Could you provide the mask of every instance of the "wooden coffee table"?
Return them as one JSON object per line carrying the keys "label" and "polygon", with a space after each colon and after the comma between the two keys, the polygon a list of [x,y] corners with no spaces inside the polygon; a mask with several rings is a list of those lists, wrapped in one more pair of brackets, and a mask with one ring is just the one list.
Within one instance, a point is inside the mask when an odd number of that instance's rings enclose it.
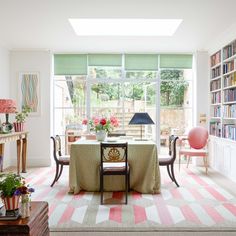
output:
{"label": "wooden coffee table", "polygon": [[20,218],[16,220],[1,220],[0,223],[0,235],[3,236],[24,236],[28,235],[33,236],[49,236],[48,217],[48,203],[46,202],[40,202],[35,201],[31,202],[31,213],[30,217],[24,219]]}

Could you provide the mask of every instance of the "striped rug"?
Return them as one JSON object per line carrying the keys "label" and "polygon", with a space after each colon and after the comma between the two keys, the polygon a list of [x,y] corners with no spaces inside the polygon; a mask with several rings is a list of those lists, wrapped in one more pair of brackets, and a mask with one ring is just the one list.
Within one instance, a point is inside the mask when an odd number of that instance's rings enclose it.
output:
{"label": "striped rug", "polygon": [[77,195],[72,195],[68,194],[68,169],[65,168],[63,174],[58,182],[51,189],[50,185],[54,176],[55,168],[39,168],[35,169],[30,169],[27,174],[24,174],[29,184],[37,190],[32,195],[32,201],[47,201],[49,204],[49,221],[50,231],[117,231],[145,231],[186,230],[209,231],[213,230],[226,231],[236,231],[236,197],[234,193],[218,184],[214,180],[215,173],[211,170],[208,175],[203,172],[193,168],[191,169],[182,168],[180,172],[176,170],[176,177],[181,187],[177,188],[170,180],[168,176],[165,168],[161,169],[162,183],[161,194],[141,194],[137,192],[129,192],[128,205],[114,205],[118,201],[122,201],[124,197],[123,192],[109,192],[105,194],[105,200],[112,203],[109,205],[100,205],[100,194],[95,192],[81,192]]}

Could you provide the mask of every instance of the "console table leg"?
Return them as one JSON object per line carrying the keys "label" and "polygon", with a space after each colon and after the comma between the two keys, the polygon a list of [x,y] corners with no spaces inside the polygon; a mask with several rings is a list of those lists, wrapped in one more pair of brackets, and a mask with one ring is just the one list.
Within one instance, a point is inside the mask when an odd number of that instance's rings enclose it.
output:
{"label": "console table leg", "polygon": [[22,149],[21,151],[22,147],[22,140],[20,139],[18,140],[17,141],[17,173],[19,176],[20,170],[20,164]]}
{"label": "console table leg", "polygon": [[4,143],[0,144],[0,170],[2,173],[3,169],[3,164],[4,150]]}
{"label": "console table leg", "polygon": [[26,173],[26,159],[27,145],[27,138],[24,138],[23,140],[22,155],[22,172],[25,173]]}

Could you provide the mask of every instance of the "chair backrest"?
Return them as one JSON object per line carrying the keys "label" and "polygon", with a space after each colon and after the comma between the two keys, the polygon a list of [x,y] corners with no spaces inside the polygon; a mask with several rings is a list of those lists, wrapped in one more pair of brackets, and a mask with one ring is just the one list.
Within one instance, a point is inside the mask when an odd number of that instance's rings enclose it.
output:
{"label": "chair backrest", "polygon": [[197,149],[201,149],[205,147],[207,143],[208,137],[208,132],[206,128],[199,126],[196,127],[191,129],[188,134],[188,141],[191,148]]}
{"label": "chair backrest", "polygon": [[59,135],[54,136],[56,137],[51,136],[50,138],[52,139],[53,143],[53,153],[54,159],[57,163],[58,159],[58,156],[62,156],[61,149],[61,140]]}
{"label": "chair backrest", "polygon": [[176,149],[176,144],[178,137],[179,136],[171,135],[169,137],[169,154],[171,157],[171,161],[174,162],[176,158],[176,152],[177,154]]}
{"label": "chair backrest", "polygon": [[121,143],[109,143],[101,142],[100,146],[101,150],[101,164],[103,169],[103,163],[106,162],[124,162],[126,163],[126,167],[127,169],[128,153],[128,144],[127,142]]}

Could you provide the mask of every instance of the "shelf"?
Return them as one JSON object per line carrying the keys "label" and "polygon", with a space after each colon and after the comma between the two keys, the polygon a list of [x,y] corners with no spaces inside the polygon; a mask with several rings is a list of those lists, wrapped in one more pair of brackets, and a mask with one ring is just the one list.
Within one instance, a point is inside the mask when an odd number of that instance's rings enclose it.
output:
{"label": "shelf", "polygon": [[236,88],[236,85],[230,85],[232,86],[224,87],[223,90],[231,89],[232,88]]}
{"label": "shelf", "polygon": [[221,119],[225,120],[223,119],[230,120],[236,120],[236,118],[228,117],[224,117]]}
{"label": "shelf", "polygon": [[221,119],[221,117],[210,117],[210,119]]}
{"label": "shelf", "polygon": [[[221,87],[220,89],[215,89],[217,90],[209,91],[212,93],[221,91]],[[236,86],[235,85],[235,87],[236,87]]]}
{"label": "shelf", "polygon": [[232,101],[228,102],[223,102],[223,105],[234,104],[236,103],[236,101]]}
{"label": "shelf", "polygon": [[216,80],[221,79],[221,75],[213,78],[211,78],[211,82],[212,81]]}
{"label": "shelf", "polygon": [[220,103],[216,103],[212,104],[209,105],[213,106],[218,106],[222,104]]}
{"label": "shelf", "polygon": [[230,57],[223,60],[223,62],[228,62],[236,58],[236,54],[234,54],[234,55]]}
{"label": "shelf", "polygon": [[222,65],[220,64],[222,63],[219,63],[211,67],[211,69],[214,69]]}
{"label": "shelf", "polygon": [[226,76],[234,72],[236,72],[235,68],[234,70],[231,71],[224,74],[222,75],[225,76]]}

